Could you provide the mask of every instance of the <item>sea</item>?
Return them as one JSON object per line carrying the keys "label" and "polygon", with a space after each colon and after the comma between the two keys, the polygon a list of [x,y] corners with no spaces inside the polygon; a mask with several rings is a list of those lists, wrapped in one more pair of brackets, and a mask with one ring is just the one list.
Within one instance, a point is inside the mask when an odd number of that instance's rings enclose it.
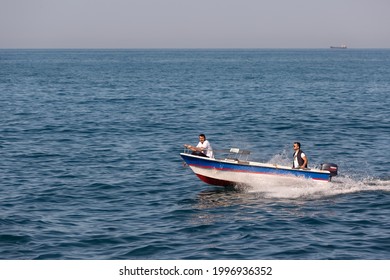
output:
{"label": "sea", "polygon": [[[5,260],[339,260],[390,260],[390,49],[323,49],[0,49],[0,259]],[[309,159],[309,167],[314,168],[325,162],[336,163],[340,174],[326,185],[306,180],[281,186],[266,180],[226,189],[204,183],[184,164],[180,156],[185,144],[197,145],[199,133],[204,133],[215,151],[233,147],[252,151],[249,160],[287,165],[292,165],[293,143],[298,140]]]}

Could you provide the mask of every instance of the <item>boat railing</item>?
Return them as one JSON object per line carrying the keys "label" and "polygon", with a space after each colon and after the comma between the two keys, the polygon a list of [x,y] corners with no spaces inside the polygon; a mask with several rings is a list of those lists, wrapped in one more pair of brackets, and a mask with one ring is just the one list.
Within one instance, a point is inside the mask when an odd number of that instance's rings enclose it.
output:
{"label": "boat railing", "polygon": [[[251,152],[249,150],[245,150],[237,148],[231,148],[229,149],[213,149],[213,151],[215,158],[228,160],[242,162],[247,162],[249,158],[249,156]],[[192,152],[193,151],[185,147],[184,149],[184,153],[191,154]]]}

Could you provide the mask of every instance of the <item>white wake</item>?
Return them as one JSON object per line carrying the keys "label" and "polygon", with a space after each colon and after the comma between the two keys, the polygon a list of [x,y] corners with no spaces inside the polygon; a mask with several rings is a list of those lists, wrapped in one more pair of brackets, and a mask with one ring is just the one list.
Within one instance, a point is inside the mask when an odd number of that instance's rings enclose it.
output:
{"label": "white wake", "polygon": [[369,178],[361,180],[356,180],[346,177],[335,177],[332,182],[317,182],[310,179],[302,179],[299,183],[295,180],[291,180],[291,184],[284,182],[282,184],[278,182],[264,180],[261,182],[253,182],[247,186],[237,186],[238,190],[250,193],[256,193],[261,194],[262,197],[267,198],[283,198],[290,199],[303,198],[312,199],[332,196],[367,191],[385,191],[390,192],[390,180],[381,180]]}

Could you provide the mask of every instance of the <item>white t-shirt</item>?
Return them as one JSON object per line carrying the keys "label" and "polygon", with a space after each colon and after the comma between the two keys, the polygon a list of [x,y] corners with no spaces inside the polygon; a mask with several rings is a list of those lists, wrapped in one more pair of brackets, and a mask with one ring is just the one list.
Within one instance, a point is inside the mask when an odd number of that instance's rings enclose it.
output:
{"label": "white t-shirt", "polygon": [[211,145],[208,140],[205,140],[203,143],[199,142],[196,147],[199,148],[203,148],[202,152],[206,154],[208,157],[213,158],[214,158],[214,157]]}
{"label": "white t-shirt", "polygon": [[[298,162],[297,155],[297,153],[300,151],[297,151],[294,155],[294,168],[298,168],[300,166]],[[304,153],[302,151],[301,156],[302,158],[306,157]]]}

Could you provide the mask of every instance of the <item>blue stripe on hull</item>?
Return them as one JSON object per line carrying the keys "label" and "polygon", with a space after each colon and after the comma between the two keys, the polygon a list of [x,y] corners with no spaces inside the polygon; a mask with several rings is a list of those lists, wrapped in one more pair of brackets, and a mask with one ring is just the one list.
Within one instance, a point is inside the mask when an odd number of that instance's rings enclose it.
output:
{"label": "blue stripe on hull", "polygon": [[277,168],[264,166],[257,166],[246,164],[242,164],[233,162],[229,162],[214,160],[213,159],[191,156],[184,154],[180,154],[184,160],[188,165],[206,169],[214,169],[222,171],[245,173],[264,174],[286,176],[293,176],[309,178],[315,180],[326,181],[330,181],[330,173],[321,172],[309,171],[294,169]]}

